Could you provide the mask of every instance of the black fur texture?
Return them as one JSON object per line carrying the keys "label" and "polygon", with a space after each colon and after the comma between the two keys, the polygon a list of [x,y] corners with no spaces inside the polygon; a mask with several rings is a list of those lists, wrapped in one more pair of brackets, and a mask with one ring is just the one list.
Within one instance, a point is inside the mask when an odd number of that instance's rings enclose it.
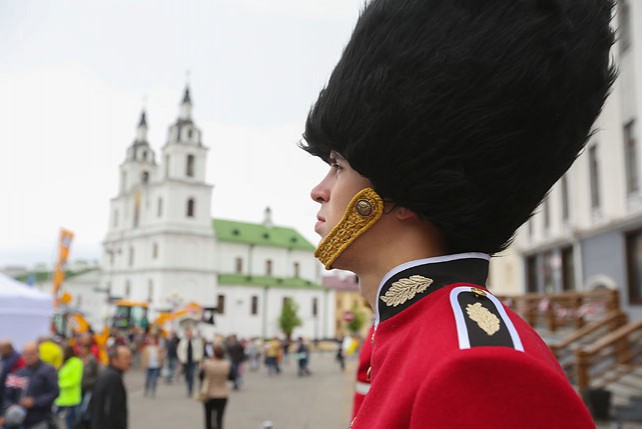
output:
{"label": "black fur texture", "polygon": [[415,211],[440,228],[450,252],[480,251],[493,254],[505,249],[517,228],[524,223],[560,176],[570,167],[590,135],[591,127],[600,112],[616,74],[608,53],[615,39],[610,24],[613,3],[609,0],[373,0],[363,11],[343,55],[308,116],[302,148],[326,161],[331,149],[341,153],[358,172],[371,180],[377,192],[384,198]]}

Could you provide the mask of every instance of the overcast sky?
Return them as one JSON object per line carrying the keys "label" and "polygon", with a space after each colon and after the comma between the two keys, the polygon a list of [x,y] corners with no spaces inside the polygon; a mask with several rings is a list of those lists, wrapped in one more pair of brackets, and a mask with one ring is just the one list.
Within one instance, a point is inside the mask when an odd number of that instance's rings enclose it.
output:
{"label": "overcast sky", "polygon": [[150,144],[158,157],[170,124],[176,120],[188,69],[195,123],[203,130],[203,143],[209,147],[207,182],[214,185],[211,216],[261,222],[265,206],[271,206],[274,224],[293,226],[316,245],[318,240],[313,230],[318,206],[309,199],[309,190],[325,174],[325,164],[297,148],[308,111],[331,72],[349,38],[364,0],[164,0],[56,1],[1,0],[0,13],[0,266],[54,262],[59,227],[65,227],[76,233],[70,259],[99,259],[106,230],[110,199],[118,193],[118,167],[134,137],[143,103],[147,112]]}

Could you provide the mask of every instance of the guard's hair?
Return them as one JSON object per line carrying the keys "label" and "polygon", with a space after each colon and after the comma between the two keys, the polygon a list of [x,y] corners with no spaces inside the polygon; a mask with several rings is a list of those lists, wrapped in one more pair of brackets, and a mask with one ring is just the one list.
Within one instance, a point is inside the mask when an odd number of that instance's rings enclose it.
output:
{"label": "guard's hair", "polygon": [[609,0],[373,0],[362,12],[351,39],[307,119],[303,148],[327,161],[331,149],[343,155],[359,173],[371,180],[377,192],[384,198],[414,211],[436,225],[443,235],[449,252],[480,251],[493,254],[507,247],[515,230],[526,221],[551,187],[570,166],[584,146],[615,78],[615,70],[608,58],[614,37],[610,24],[613,1]]}

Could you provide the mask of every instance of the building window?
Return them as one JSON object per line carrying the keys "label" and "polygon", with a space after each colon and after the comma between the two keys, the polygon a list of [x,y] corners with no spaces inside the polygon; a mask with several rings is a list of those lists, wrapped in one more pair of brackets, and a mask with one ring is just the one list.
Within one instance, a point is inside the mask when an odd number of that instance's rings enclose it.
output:
{"label": "building window", "polygon": [[554,276],[553,269],[554,271],[554,256],[552,251],[548,251],[543,254],[543,285],[545,293],[553,293],[555,289]]}
{"label": "building window", "polygon": [[623,131],[624,139],[625,167],[627,190],[628,194],[638,193],[639,188],[637,158],[637,145],[635,133],[635,122],[631,121],[624,126],[624,133]]}
{"label": "building window", "polygon": [[134,249],[133,247],[129,247],[129,253],[128,262],[130,267],[133,266],[134,262]]}
{"label": "building window", "polygon": [[561,187],[562,209],[562,220],[565,222],[569,220],[569,205],[568,184],[568,180],[566,175],[564,175],[561,180],[560,189]]}
{"label": "building window", "polygon": [[591,208],[595,209],[600,207],[600,203],[599,180],[599,163],[597,151],[597,145],[592,145],[589,149],[589,166],[590,182],[590,186]]}
{"label": "building window", "polygon": [[142,174],[142,182],[143,184],[147,184],[149,181],[149,172],[145,171],[143,171]]}
{"label": "building window", "polygon": [[294,270],[294,276],[295,278],[299,278],[300,276],[300,266],[299,262],[294,262],[293,266]]}
{"label": "building window", "polygon": [[130,298],[131,296],[131,284],[129,280],[126,281],[124,298]]}
{"label": "building window", "polygon": [[537,256],[534,255],[527,258],[526,264],[527,272],[527,292],[532,293],[537,293],[538,291]]}
{"label": "building window", "polygon": [[548,196],[546,196],[542,203],[542,207],[544,226],[545,230],[548,230],[550,227],[550,213],[549,200]]}
{"label": "building window", "polygon": [[218,295],[217,300],[217,313],[223,315],[225,312],[225,296],[223,295]]}
{"label": "building window", "polygon": [[631,45],[631,30],[630,13],[630,9],[629,0],[621,0],[619,10],[619,27],[618,32],[620,48],[620,52],[623,53],[627,51]]}
{"label": "building window", "polygon": [[159,217],[159,219],[162,215],[163,209],[163,202],[162,198],[159,197],[157,203],[157,217]]}
{"label": "building window", "polygon": [[147,158],[147,151],[143,151],[142,154],[143,161],[144,159],[146,162]]}
{"label": "building window", "polygon": [[153,247],[152,254],[153,259],[157,259],[158,255],[158,245],[157,243],[153,243]]}
{"label": "building window", "polygon": [[271,276],[272,274],[272,260],[266,260],[265,266],[266,270],[266,274],[267,276]]}
{"label": "building window", "polygon": [[318,297],[317,299],[316,297],[312,299],[312,315],[313,317],[317,317],[318,315]]}
{"label": "building window", "polygon": [[576,289],[575,284],[575,275],[574,254],[572,245],[562,249],[561,248],[562,268],[562,286],[563,290],[567,291],[571,291]]}
{"label": "building window", "polygon": [[193,135],[193,131],[190,127],[187,131],[187,136],[189,140],[191,140]]}
{"label": "building window", "polygon": [[186,171],[186,175],[189,177],[193,177],[194,175],[194,155],[189,154],[187,157]]}
{"label": "building window", "polygon": [[153,294],[154,290],[153,282],[150,278],[148,281],[148,296],[147,300],[150,302],[152,302],[153,301],[154,293]]}
{"label": "building window", "polygon": [[257,315],[258,313],[258,296],[254,295],[251,298],[251,309],[250,314],[253,315]]}
{"label": "building window", "polygon": [[118,224],[118,210],[114,210],[113,222],[113,226],[116,227]]}
{"label": "building window", "polygon": [[626,240],[627,255],[629,299],[630,304],[642,304],[642,230],[638,230],[627,235]]}
{"label": "building window", "polygon": [[235,271],[238,275],[239,274],[243,272],[243,260],[241,257],[237,257],[235,261]]}
{"label": "building window", "polygon": [[194,217],[195,206],[195,202],[193,198],[189,198],[187,202],[187,217]]}

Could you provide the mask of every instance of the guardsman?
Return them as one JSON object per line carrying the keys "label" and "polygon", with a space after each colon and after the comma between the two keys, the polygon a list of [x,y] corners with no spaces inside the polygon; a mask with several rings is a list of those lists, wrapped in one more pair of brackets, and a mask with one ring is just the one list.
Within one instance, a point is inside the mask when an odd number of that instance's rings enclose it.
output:
{"label": "guardsman", "polygon": [[615,77],[608,55],[614,39],[610,23],[613,2],[606,0],[372,0],[364,9],[340,60],[308,116],[302,148],[330,164],[329,172],[310,194],[320,205],[315,231],[323,237],[315,254],[327,268],[349,269],[359,275],[361,291],[376,313],[371,363],[371,386],[352,424],[353,429],[496,428],[594,428],[591,416],[545,344],[527,324],[495,298],[485,286],[490,256],[506,249],[516,229],[524,223],[583,148]]}

